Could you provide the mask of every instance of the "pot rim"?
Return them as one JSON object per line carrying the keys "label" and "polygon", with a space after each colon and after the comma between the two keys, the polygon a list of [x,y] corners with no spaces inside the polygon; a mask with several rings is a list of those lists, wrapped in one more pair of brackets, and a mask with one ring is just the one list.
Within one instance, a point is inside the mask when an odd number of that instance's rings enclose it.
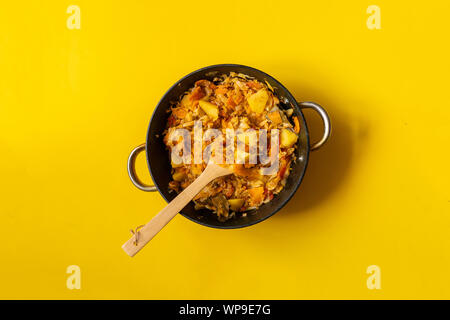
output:
{"label": "pot rim", "polygon": [[291,191],[289,195],[279,206],[279,207],[269,214],[259,219],[240,225],[212,225],[200,220],[197,220],[185,214],[181,210],[179,213],[186,218],[201,225],[218,229],[238,229],[251,226],[261,222],[271,217],[282,209],[292,198],[298,189],[303,179],[309,162],[310,146],[309,131],[302,111],[297,101],[287,88],[279,81],[272,76],[258,69],[249,66],[238,64],[215,64],[198,69],[184,76],[173,84],[159,100],[151,116],[147,131],[145,146],[147,164],[151,177],[158,192],[167,203],[171,201],[165,197],[154,177],[150,163],[149,154],[150,156],[150,150],[148,149],[151,125],[157,110],[161,105],[162,102],[169,93],[182,82],[189,77],[199,72],[220,67],[241,67],[256,71],[273,80],[278,86],[286,91],[286,96],[296,110],[300,114],[305,125],[305,132],[307,144],[306,152],[304,161],[303,170],[295,183],[290,186]]}

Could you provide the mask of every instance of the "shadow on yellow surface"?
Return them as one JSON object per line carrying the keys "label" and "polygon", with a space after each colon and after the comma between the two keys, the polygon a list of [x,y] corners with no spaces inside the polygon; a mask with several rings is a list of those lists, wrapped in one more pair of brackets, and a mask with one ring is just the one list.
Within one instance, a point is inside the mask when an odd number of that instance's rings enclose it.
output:
{"label": "shadow on yellow surface", "polygon": [[[355,161],[354,146],[354,138],[349,124],[344,115],[339,112],[339,107],[331,99],[318,94],[317,102],[323,106],[329,114],[332,124],[332,132],[331,136],[325,145],[317,151],[311,152],[307,169],[302,183],[297,192],[283,210],[283,215],[288,214],[301,213],[306,211],[325,202],[333,193],[337,191],[346,178],[353,161]],[[310,134],[310,142],[313,143],[322,135],[323,125],[321,119],[312,111],[308,110],[304,110],[305,116]],[[364,139],[367,132],[366,130],[359,138]]]}

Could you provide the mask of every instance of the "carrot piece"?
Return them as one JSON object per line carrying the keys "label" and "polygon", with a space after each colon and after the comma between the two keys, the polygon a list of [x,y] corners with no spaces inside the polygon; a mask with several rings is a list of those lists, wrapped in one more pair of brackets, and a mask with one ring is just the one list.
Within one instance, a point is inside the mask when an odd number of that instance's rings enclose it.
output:
{"label": "carrot piece", "polygon": [[288,166],[282,166],[280,169],[279,173],[279,177],[282,179],[284,177],[287,167]]}
{"label": "carrot piece", "polygon": [[185,109],[181,108],[176,108],[172,110],[173,113],[177,118],[182,119],[186,116],[187,113]]}
{"label": "carrot piece", "polygon": [[294,122],[294,126],[295,124],[294,129],[295,133],[299,133],[300,129],[300,126],[299,121],[297,116],[294,116],[293,118]]}
{"label": "carrot piece", "polygon": [[257,188],[252,188],[248,190],[249,193],[253,203],[256,204],[258,204],[262,202],[264,197],[263,198],[264,191],[264,187],[255,187]]}
{"label": "carrot piece", "polygon": [[278,174],[282,180],[286,172],[288,165],[288,163],[285,158],[286,157],[282,157],[280,160],[280,168]]}
{"label": "carrot piece", "polygon": [[170,116],[169,117],[167,121],[170,128],[172,126],[175,124],[176,120],[174,116],[172,115]]}
{"label": "carrot piece", "polygon": [[279,111],[276,111],[268,113],[268,117],[274,125],[278,125],[278,124],[282,123],[282,119],[280,115]]}
{"label": "carrot piece", "polygon": [[244,97],[240,91],[239,91],[233,95],[233,99],[236,105],[237,105],[243,101]]}
{"label": "carrot piece", "polygon": [[231,95],[227,100],[227,104],[232,107],[235,107],[236,105],[236,104],[233,99]]}
{"label": "carrot piece", "polygon": [[258,82],[254,80],[252,81],[247,82],[248,87],[250,87],[250,88],[258,90],[258,89],[262,88],[262,87],[261,83]]}
{"label": "carrot piece", "polygon": [[225,94],[229,91],[228,90],[226,87],[222,86],[218,86],[215,91],[218,94]]}

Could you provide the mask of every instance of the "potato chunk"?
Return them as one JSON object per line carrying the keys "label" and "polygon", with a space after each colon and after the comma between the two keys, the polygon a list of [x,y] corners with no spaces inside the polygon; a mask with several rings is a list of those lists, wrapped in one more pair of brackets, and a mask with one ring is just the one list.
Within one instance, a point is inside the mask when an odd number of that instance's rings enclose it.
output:
{"label": "potato chunk", "polygon": [[267,93],[266,89],[261,89],[247,99],[251,110],[256,113],[260,113],[264,111],[265,106],[269,97],[268,93]]}
{"label": "potato chunk", "polygon": [[208,116],[214,120],[216,120],[218,117],[218,107],[214,104],[200,99],[199,104],[201,108]]}
{"label": "potato chunk", "polygon": [[244,199],[229,199],[228,202],[231,209],[231,210],[235,211],[239,211],[243,205],[244,203]]}
{"label": "potato chunk", "polygon": [[296,135],[293,131],[286,129],[282,129],[281,132],[281,147],[285,148],[289,148],[290,147],[295,143],[297,142],[298,138],[297,133]]}
{"label": "potato chunk", "polygon": [[252,202],[256,205],[260,204],[263,200],[264,187],[255,187],[257,188],[248,189]]}
{"label": "potato chunk", "polygon": [[173,180],[181,182],[179,181],[181,181],[185,179],[186,175],[185,173],[181,171],[178,171],[173,174]]}
{"label": "potato chunk", "polygon": [[186,96],[185,94],[181,100],[180,104],[184,107],[186,108],[190,108],[192,104],[191,100],[188,98],[190,97],[187,93]]}

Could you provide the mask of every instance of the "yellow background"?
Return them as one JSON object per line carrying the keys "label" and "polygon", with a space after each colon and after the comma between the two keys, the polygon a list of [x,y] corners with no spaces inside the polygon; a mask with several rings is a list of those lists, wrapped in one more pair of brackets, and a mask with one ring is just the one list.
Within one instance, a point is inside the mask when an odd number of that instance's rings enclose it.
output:
{"label": "yellow background", "polygon": [[[449,91],[449,1],[198,1],[73,1],[3,2],[0,9],[0,215],[0,298],[158,298],[269,298],[372,298],[450,298]],[[159,194],[142,192],[133,187],[126,173],[126,160],[133,147],[144,142],[149,119],[158,100],[175,81],[198,68],[217,63],[241,63],[263,70],[281,81],[300,100],[317,101],[329,111],[333,124],[333,136],[326,146],[311,155],[308,170],[300,189],[284,209],[264,223],[238,230],[220,230],[203,227],[179,215],[137,256],[131,260],[120,248],[130,236],[129,229],[146,222],[166,205]],[[81,267],[81,290],[66,289],[66,267],[75,264]],[[68,30],[66,8],[73,3],[81,8],[81,30]],[[374,4],[381,8],[381,30],[368,30],[366,7]],[[377,264],[381,270],[381,290],[368,290],[366,267]],[[320,137],[321,125],[316,114],[306,113],[314,138]],[[149,182],[144,156],[139,158],[139,173]]]}

